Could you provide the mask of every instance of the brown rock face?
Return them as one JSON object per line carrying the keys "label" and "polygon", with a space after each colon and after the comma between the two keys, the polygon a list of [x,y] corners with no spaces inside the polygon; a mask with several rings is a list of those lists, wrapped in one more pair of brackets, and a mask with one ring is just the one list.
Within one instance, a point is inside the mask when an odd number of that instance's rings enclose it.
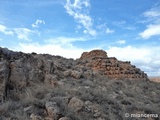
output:
{"label": "brown rock face", "polygon": [[[86,66],[91,67],[93,71],[96,71],[101,73],[101,74],[105,75],[110,78],[115,79],[132,79],[137,80],[139,79],[144,80],[148,80],[147,74],[144,73],[144,72],[137,68],[133,65],[131,65],[129,61],[124,62],[122,61],[117,60],[115,57],[107,57],[107,53],[105,51],[101,50],[94,50],[90,52],[85,52],[81,55],[80,60],[84,60],[88,61],[85,65]],[[84,66],[84,64],[82,65]]]}

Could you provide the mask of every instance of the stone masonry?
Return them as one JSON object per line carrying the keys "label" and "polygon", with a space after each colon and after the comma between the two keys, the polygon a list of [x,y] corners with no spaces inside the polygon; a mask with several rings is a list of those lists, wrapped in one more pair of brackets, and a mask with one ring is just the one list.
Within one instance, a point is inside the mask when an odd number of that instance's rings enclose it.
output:
{"label": "stone masonry", "polygon": [[146,74],[134,65],[132,65],[131,66],[130,61],[120,61],[118,60],[114,57],[107,57],[107,53],[105,51],[101,50],[94,50],[90,52],[85,52],[81,54],[80,60],[84,60],[88,61],[85,65],[90,67],[95,71],[99,72],[104,75],[110,78],[115,79],[122,79],[141,80],[146,80],[148,79],[147,74]]}

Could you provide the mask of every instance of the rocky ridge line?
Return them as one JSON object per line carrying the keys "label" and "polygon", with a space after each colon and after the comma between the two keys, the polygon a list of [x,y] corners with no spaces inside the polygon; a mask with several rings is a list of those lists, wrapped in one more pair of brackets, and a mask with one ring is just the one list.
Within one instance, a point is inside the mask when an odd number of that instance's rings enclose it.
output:
{"label": "rocky ridge line", "polygon": [[75,79],[79,79],[84,78],[93,77],[97,74],[106,75],[104,76],[113,79],[120,79],[143,80],[148,80],[147,74],[146,74],[142,71],[134,66],[129,63],[131,62],[126,62],[120,61],[113,57],[107,57],[107,53],[105,51],[99,50],[94,50],[90,52],[84,52],[80,58],[80,59],[75,60],[71,59],[66,59],[62,57],[58,56],[53,56],[46,54],[38,54],[34,53],[30,54],[26,54],[21,52],[14,52],[9,50],[5,48],[0,48],[0,101],[3,102],[7,96],[8,91],[15,89],[22,90],[27,86],[40,81],[54,86],[56,84],[57,80],[63,79],[69,77],[71,77]]}

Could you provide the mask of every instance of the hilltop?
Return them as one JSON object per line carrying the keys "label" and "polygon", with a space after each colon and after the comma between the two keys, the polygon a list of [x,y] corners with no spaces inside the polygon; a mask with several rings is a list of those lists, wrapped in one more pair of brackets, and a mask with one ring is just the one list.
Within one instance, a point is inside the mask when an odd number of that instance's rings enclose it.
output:
{"label": "hilltop", "polygon": [[[0,48],[0,120],[10,119],[23,120],[72,120],[125,120],[125,113],[136,114],[136,113],[151,114],[160,114],[160,84],[150,81],[146,73],[143,72],[129,61],[122,61],[118,60],[114,57],[108,57],[106,52],[102,50],[95,50],[88,52],[84,52],[79,59],[67,59],[60,56],[55,56],[47,54],[40,54],[32,53],[30,54],[8,50],[7,48]],[[150,118],[157,120],[160,118]],[[138,120],[140,118],[134,118]]]}

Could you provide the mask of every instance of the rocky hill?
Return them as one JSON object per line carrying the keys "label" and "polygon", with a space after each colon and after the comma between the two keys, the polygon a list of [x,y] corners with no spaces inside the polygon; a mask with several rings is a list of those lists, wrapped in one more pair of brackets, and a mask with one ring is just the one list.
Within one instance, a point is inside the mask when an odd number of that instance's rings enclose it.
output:
{"label": "rocky hill", "polygon": [[[117,120],[127,119],[124,113],[137,114],[135,113],[154,114],[160,114],[160,85],[149,80],[147,76],[144,72],[127,62],[120,61],[115,58],[108,57],[106,52],[101,50],[94,50],[90,52],[84,52],[80,58],[76,60],[64,58],[60,56],[54,56],[46,54],[39,54],[33,53],[29,54],[11,51],[5,48],[0,48],[0,120],[46,120]],[[146,118],[148,119],[159,120],[158,115],[154,118]]]}

